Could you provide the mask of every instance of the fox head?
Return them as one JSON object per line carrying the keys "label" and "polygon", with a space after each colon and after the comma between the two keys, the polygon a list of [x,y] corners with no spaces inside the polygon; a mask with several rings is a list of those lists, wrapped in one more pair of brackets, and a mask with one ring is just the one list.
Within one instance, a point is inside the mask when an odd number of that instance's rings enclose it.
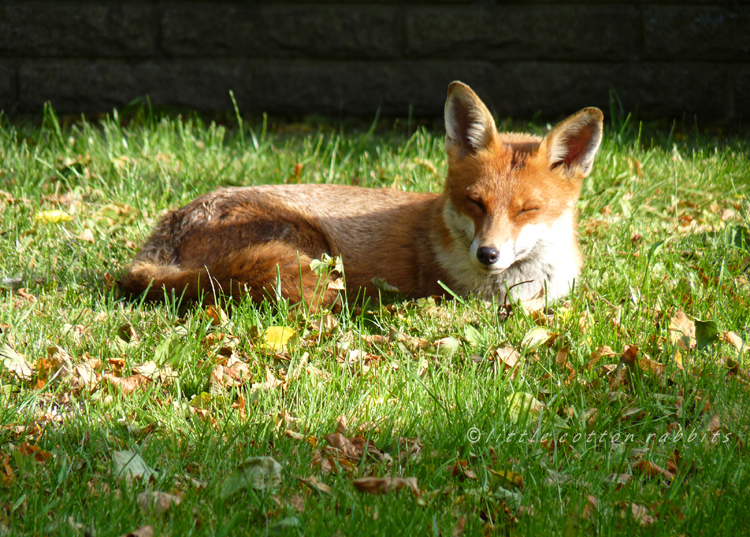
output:
{"label": "fox head", "polygon": [[466,245],[474,268],[481,273],[500,274],[513,265],[538,255],[545,245],[552,246],[555,241],[568,241],[566,246],[579,256],[575,233],[575,204],[579,196],[583,179],[591,173],[594,157],[602,140],[603,114],[598,108],[586,108],[559,123],[542,138],[526,134],[498,133],[493,117],[483,103],[469,87],[459,82],[453,82],[449,87],[445,108],[446,144],[448,170],[445,192],[444,220],[453,238]]}

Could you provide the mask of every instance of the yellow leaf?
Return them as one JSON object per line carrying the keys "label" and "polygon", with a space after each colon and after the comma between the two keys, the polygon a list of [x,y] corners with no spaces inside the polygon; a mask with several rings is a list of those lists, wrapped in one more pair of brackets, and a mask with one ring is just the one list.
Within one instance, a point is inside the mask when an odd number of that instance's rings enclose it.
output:
{"label": "yellow leaf", "polygon": [[505,488],[513,488],[518,489],[523,488],[524,484],[522,475],[513,471],[505,470],[496,471],[490,468],[486,468],[495,478],[492,480]]}
{"label": "yellow leaf", "polygon": [[547,343],[554,334],[543,327],[537,326],[528,331],[521,342],[521,348],[528,352],[532,352],[534,351],[543,344]]}
{"label": "yellow leaf", "polygon": [[69,221],[71,220],[71,216],[63,211],[57,210],[52,210],[50,211],[43,211],[37,214],[35,218],[36,221],[47,224],[52,223],[57,223]]}
{"label": "yellow leaf", "polygon": [[297,342],[297,331],[291,328],[278,326],[270,326],[264,333],[263,337],[265,346],[271,350],[276,351],[282,351]]}

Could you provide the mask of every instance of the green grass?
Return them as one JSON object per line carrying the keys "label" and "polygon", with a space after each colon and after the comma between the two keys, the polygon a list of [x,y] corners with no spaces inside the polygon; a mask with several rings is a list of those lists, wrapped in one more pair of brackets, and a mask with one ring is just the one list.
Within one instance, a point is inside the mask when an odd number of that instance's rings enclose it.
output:
{"label": "green grass", "polygon": [[[554,305],[548,315],[529,315],[472,300],[399,302],[350,309],[332,319],[290,315],[288,308],[236,304],[228,321],[215,327],[204,308],[123,301],[109,283],[120,276],[161,213],[219,186],[286,182],[341,183],[440,192],[445,169],[442,133],[391,121],[372,126],[252,122],[226,127],[197,118],[163,118],[141,113],[124,122],[115,116],[96,122],[78,120],[62,125],[48,108],[41,126],[0,122],[0,336],[5,354],[22,353],[34,371],[22,378],[6,367],[0,377],[0,535],[121,535],[150,524],[163,535],[407,535],[501,534],[630,535],[636,530],[658,535],[705,535],[738,533],[749,525],[750,459],[747,448],[750,401],[746,356],[724,340],[727,331],[750,343],[750,224],[750,144],[747,139],[688,130],[643,129],[630,121],[609,125],[592,176],[585,182],[580,207],[581,240],[588,261],[570,301]],[[282,466],[280,485],[221,495],[224,479],[248,457],[271,456]],[[377,496],[355,490],[354,479],[369,476],[416,477],[420,496],[405,488]],[[331,455],[339,416],[346,417],[345,438],[362,435],[376,446],[367,457]],[[669,325],[680,310],[698,324],[698,348],[677,349]],[[161,515],[138,508],[138,495],[145,491],[173,492],[183,500]],[[124,478],[114,463],[117,452],[129,452],[157,472],[149,480]],[[263,333],[273,325],[296,329],[299,343],[274,351],[263,344]],[[212,380],[211,371],[238,359],[253,378],[232,384]],[[119,385],[152,360],[164,373],[128,392]],[[507,371],[495,351],[508,344],[523,353],[517,370]],[[523,338],[538,325],[545,329],[539,348],[522,347]],[[297,479],[314,476],[331,488],[330,494],[317,492]],[[519,400],[533,398],[545,404],[541,412],[520,412]],[[637,347],[636,364],[629,367],[617,367],[627,346]],[[51,224],[43,214],[62,210],[71,220]],[[460,344],[455,352],[431,346],[444,337]],[[593,361],[592,352],[607,344],[616,354]],[[538,124],[515,127],[543,133]],[[718,431],[720,442],[703,439]]]}

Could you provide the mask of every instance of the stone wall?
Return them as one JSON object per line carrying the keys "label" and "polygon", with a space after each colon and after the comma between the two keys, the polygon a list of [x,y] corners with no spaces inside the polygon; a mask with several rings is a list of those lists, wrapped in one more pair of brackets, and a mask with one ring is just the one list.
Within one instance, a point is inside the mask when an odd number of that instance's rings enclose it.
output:
{"label": "stone wall", "polygon": [[613,89],[627,111],[636,111],[641,118],[697,116],[702,122],[721,123],[750,118],[750,1],[651,0],[607,1],[478,0],[390,1],[383,0],[207,1],[3,0],[0,4],[0,107],[6,114],[39,113],[46,100],[63,113],[107,111],[148,95],[153,104],[194,108],[207,111],[231,109],[230,88],[244,113],[360,115],[373,117],[379,108],[384,115],[441,115],[447,84],[456,78],[471,85],[499,117],[556,117],[590,104],[608,109]]}

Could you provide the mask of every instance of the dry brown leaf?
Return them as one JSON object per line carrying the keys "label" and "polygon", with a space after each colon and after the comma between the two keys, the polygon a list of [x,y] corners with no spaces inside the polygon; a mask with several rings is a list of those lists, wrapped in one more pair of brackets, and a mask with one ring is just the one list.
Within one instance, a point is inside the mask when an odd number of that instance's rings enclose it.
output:
{"label": "dry brown leaf", "polygon": [[649,372],[655,376],[659,381],[662,381],[666,372],[666,364],[659,363],[653,360],[647,356],[642,357],[644,358],[639,358],[637,362],[640,369],[644,371]]}
{"label": "dry brown leaf", "polygon": [[648,526],[652,525],[656,521],[653,517],[648,514],[648,510],[646,507],[631,503],[631,512],[634,520],[642,526]]}
{"label": "dry brown leaf", "polygon": [[112,374],[106,374],[102,377],[107,380],[110,384],[120,389],[122,393],[126,395],[131,393],[143,385],[147,385],[150,381],[148,378],[140,374],[135,374],[124,378],[118,377]]}
{"label": "dry brown leaf", "polygon": [[0,472],[0,485],[6,486],[10,486],[15,478],[14,472],[10,463],[10,455],[0,452],[0,458],[2,458],[2,463],[0,463],[0,467],[3,469]]}
{"label": "dry brown leaf", "polygon": [[91,229],[87,228],[85,228],[77,237],[78,240],[86,242],[93,243],[95,242],[95,238],[93,233]]}
{"label": "dry brown leaf", "polygon": [[457,460],[454,465],[450,469],[450,474],[454,477],[458,477],[462,479],[478,480],[476,475],[468,466],[468,461],[464,460]]}
{"label": "dry brown leaf", "polygon": [[306,442],[314,448],[317,446],[317,438],[313,436],[309,435],[304,435],[300,433],[287,429],[285,431],[285,435],[295,440]]}
{"label": "dry brown leaf", "polygon": [[598,498],[592,495],[587,495],[587,502],[584,508],[582,515],[583,519],[589,519],[594,513],[598,508],[599,502]]}
{"label": "dry brown leaf", "polygon": [[591,369],[603,358],[607,357],[618,356],[618,353],[613,350],[612,348],[606,345],[601,345],[592,353],[589,361],[585,366],[587,370]]}
{"label": "dry brown leaf", "polygon": [[120,537],[153,537],[154,533],[153,526],[147,525],[138,529],[123,535]]}
{"label": "dry brown leaf", "polygon": [[393,490],[403,488],[407,488],[412,491],[417,498],[420,496],[420,493],[416,476],[404,478],[398,477],[385,477],[381,478],[373,477],[366,477],[364,478],[356,479],[353,483],[356,489],[361,492],[373,494],[386,494]]}
{"label": "dry brown leaf", "polygon": [[320,493],[328,495],[332,495],[332,489],[327,485],[318,479],[314,476],[310,476],[309,478],[303,478],[299,477],[298,479],[303,483],[313,490]]}
{"label": "dry brown leaf", "polygon": [[455,527],[453,529],[452,533],[452,537],[460,537],[464,534],[466,522],[467,520],[465,515],[462,515],[457,522]]}
{"label": "dry brown leaf", "polygon": [[27,289],[25,288],[21,288],[17,290],[17,293],[20,297],[29,302],[36,302],[37,298],[33,294],[29,293]]}
{"label": "dry brown leaf", "polygon": [[563,367],[567,366],[567,362],[570,346],[571,345],[566,345],[561,347],[556,354],[555,360],[557,364]]}
{"label": "dry brown leaf", "polygon": [[328,335],[333,334],[337,329],[339,325],[339,322],[337,317],[329,313],[324,313],[321,317],[315,324],[317,330],[321,333]]}
{"label": "dry brown leaf", "polygon": [[276,376],[270,368],[266,368],[266,381],[262,383],[253,383],[251,387],[252,391],[259,390],[270,391],[280,386],[285,383],[276,377]]}
{"label": "dry brown leaf", "polygon": [[742,339],[739,335],[734,332],[729,331],[725,331],[723,334],[724,341],[731,344],[736,349],[738,353],[743,353],[741,352],[748,350],[744,343]]}
{"label": "dry brown leaf", "polygon": [[687,317],[685,313],[678,309],[670,320],[669,328],[670,340],[679,350],[685,351],[696,348],[696,334],[695,323]]}
{"label": "dry brown leaf", "polygon": [[632,479],[632,475],[628,474],[612,474],[606,478],[603,482],[610,484],[615,484],[617,490],[628,484]]}
{"label": "dry brown leaf", "polygon": [[16,352],[9,344],[2,342],[4,343],[0,343],[0,366],[12,373],[19,379],[27,382],[33,378],[34,369],[29,362],[27,362],[23,354]]}
{"label": "dry brown leaf", "polygon": [[521,305],[524,311],[528,315],[532,315],[539,312],[543,311],[546,306],[545,290],[543,286],[536,294],[529,298],[521,301]]}
{"label": "dry brown leaf", "polygon": [[141,510],[146,516],[155,515],[160,515],[170,510],[172,506],[179,506],[182,501],[181,497],[170,493],[155,491],[145,491],[138,495],[137,499],[137,503]]}
{"label": "dry brown leaf", "polygon": [[384,345],[389,342],[389,338],[385,336],[379,335],[361,335],[361,339],[370,345]]}
{"label": "dry brown leaf", "polygon": [[649,477],[662,477],[670,481],[674,480],[675,475],[662,467],[644,459],[641,459],[635,466],[635,468],[645,474]]}
{"label": "dry brown leaf", "polygon": [[341,434],[345,433],[348,428],[348,421],[345,415],[339,415],[336,419],[337,424],[336,427],[335,432]]}
{"label": "dry brown leaf", "polygon": [[208,319],[210,319],[212,326],[224,326],[229,323],[229,319],[227,315],[221,307],[214,305],[208,305],[205,312]]}
{"label": "dry brown leaf", "polygon": [[52,458],[52,454],[48,452],[43,450],[38,446],[30,444],[27,442],[23,442],[18,446],[18,450],[22,455],[27,456],[33,456],[36,463],[44,464]]}
{"label": "dry brown leaf", "polygon": [[511,370],[517,366],[521,357],[520,353],[510,344],[506,344],[496,349],[496,354],[500,361],[504,364],[504,368],[507,370]]}

